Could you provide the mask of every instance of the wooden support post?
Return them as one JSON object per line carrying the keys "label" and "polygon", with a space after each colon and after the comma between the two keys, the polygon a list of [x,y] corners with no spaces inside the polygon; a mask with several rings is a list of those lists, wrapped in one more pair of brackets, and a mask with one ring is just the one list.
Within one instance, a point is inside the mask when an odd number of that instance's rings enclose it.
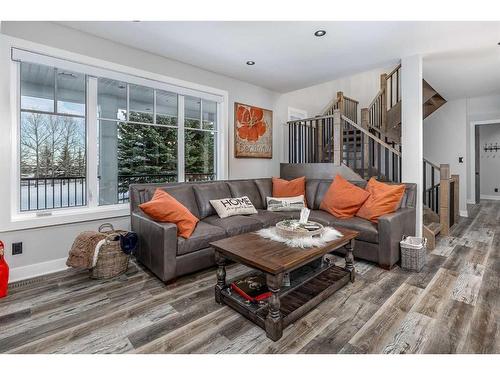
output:
{"label": "wooden support post", "polygon": [[334,111],[333,124],[333,161],[336,166],[341,166],[343,159],[343,129],[340,109]]}
{"label": "wooden support post", "polygon": [[441,232],[444,235],[448,235],[450,227],[449,213],[450,207],[450,171],[449,164],[440,164],[440,185],[439,208],[439,212],[441,227],[442,225]]}
{"label": "wooden support post", "polygon": [[[388,93],[387,86],[387,74],[383,73],[385,74],[381,74],[380,79],[380,88],[383,92],[382,91],[381,102],[381,129],[386,135],[387,133],[387,91]],[[391,94],[392,96],[392,91]]]}
{"label": "wooden support post", "polygon": [[[369,145],[370,139],[368,136],[364,136],[366,137],[363,137],[363,160],[364,158],[363,165],[364,165],[366,170],[369,170],[370,156],[370,150]],[[369,110],[368,108],[365,108],[361,109],[361,125],[364,129],[368,130],[369,128]],[[364,177],[372,177],[370,176],[361,176]]]}
{"label": "wooden support post", "polygon": [[324,161],[323,149],[324,147],[323,131],[324,127],[325,119],[321,119],[323,120],[317,120],[315,121],[316,127],[316,136],[317,142],[316,146],[317,152],[317,158],[316,162],[321,163]]}
{"label": "wooden support post", "polygon": [[338,93],[337,91],[337,105],[341,115],[345,115],[345,103],[344,96],[343,92],[339,91]]}
{"label": "wooden support post", "polygon": [[452,180],[453,178],[454,182],[454,224],[458,223],[459,217],[459,210],[460,212],[459,206],[460,202],[459,197],[459,186],[460,180],[459,175],[455,174],[450,176]]}

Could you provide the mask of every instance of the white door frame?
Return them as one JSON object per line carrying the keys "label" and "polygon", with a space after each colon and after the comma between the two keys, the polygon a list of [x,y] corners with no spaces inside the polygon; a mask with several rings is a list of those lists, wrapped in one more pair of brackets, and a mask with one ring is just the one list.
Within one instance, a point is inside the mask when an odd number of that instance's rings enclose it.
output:
{"label": "white door frame", "polygon": [[471,121],[469,125],[469,140],[470,162],[470,172],[468,177],[470,182],[471,190],[471,195],[467,194],[467,203],[475,204],[475,195],[476,191],[475,182],[475,171],[476,173],[475,162],[476,153],[475,146],[475,132],[476,126],[487,125],[500,124],[500,119],[494,119],[490,120]]}

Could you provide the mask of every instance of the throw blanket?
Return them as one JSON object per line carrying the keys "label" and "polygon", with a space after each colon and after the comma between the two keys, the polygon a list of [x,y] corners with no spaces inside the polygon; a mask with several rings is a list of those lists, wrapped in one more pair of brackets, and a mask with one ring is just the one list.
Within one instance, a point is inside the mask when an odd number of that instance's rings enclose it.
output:
{"label": "throw blanket", "polygon": [[322,234],[316,237],[309,237],[289,239],[281,236],[277,233],[275,227],[268,228],[262,229],[256,232],[261,237],[270,239],[274,241],[285,243],[288,247],[296,247],[303,248],[320,247],[326,245],[326,243],[337,239],[343,236],[340,232],[333,228],[329,227],[325,227]]}
{"label": "throw blanket", "polygon": [[79,234],[76,238],[69,253],[69,255],[66,264],[68,267],[90,269],[95,266],[95,256],[96,248],[99,243],[103,243],[108,234],[92,231],[87,231]]}

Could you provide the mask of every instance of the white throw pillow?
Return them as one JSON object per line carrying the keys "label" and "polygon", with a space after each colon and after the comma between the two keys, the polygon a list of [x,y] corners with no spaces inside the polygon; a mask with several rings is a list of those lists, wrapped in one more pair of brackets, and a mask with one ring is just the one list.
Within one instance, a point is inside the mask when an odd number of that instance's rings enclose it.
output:
{"label": "white throw pillow", "polygon": [[224,218],[236,215],[243,215],[256,214],[257,212],[254,206],[250,200],[247,196],[245,196],[238,198],[227,198],[214,200],[210,200],[211,205],[213,206],[217,213],[220,218]]}
{"label": "white throw pillow", "polygon": [[267,211],[301,211],[305,207],[304,200],[304,195],[299,195],[301,196],[281,198],[273,197],[266,197],[267,205]]}

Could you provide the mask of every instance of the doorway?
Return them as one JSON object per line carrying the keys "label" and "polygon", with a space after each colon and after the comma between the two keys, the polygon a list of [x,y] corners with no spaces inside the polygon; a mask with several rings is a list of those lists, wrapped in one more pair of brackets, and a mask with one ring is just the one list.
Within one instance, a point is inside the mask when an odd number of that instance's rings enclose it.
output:
{"label": "doorway", "polygon": [[497,120],[493,121],[488,121],[472,123],[471,135],[473,135],[473,140],[472,144],[474,149],[472,155],[474,155],[474,160],[473,167],[471,171],[473,195],[472,196],[473,200],[477,205],[482,199],[493,200],[500,200],[500,175],[498,172],[500,169],[500,121]]}

